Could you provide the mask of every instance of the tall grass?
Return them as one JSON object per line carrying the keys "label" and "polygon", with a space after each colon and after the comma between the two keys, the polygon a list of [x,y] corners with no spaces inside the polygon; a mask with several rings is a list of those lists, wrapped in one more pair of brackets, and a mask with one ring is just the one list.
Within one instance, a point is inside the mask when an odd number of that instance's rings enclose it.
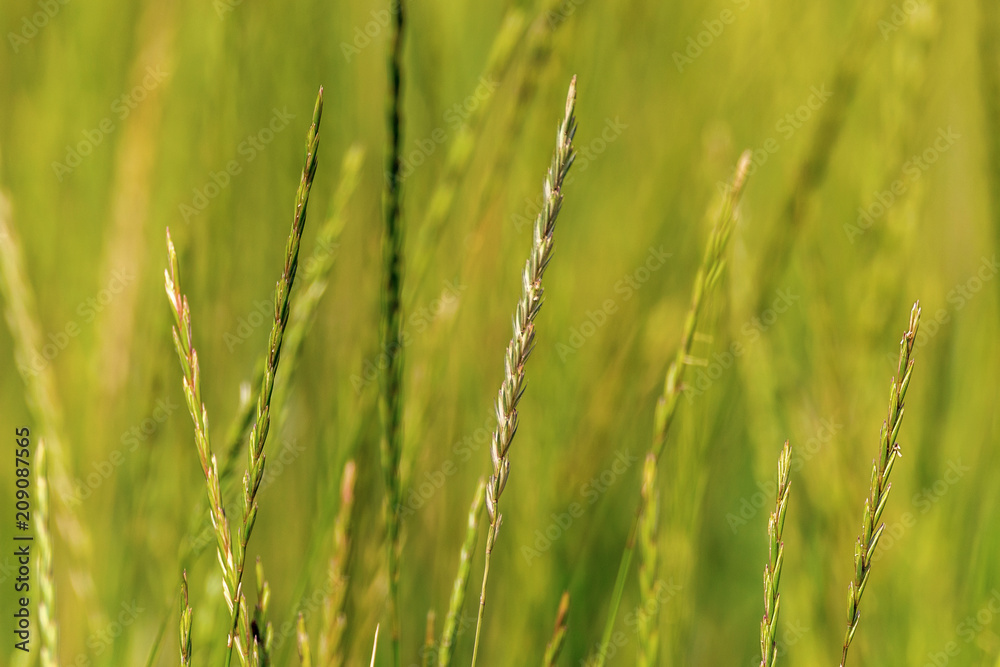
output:
{"label": "tall grass", "polygon": [[912,357],[920,319],[920,309],[918,301],[911,310],[908,328],[901,339],[897,371],[891,382],[888,413],[881,429],[877,454],[873,462],[869,495],[865,500],[862,523],[862,531],[855,544],[854,557],[854,576],[849,585],[847,615],[848,623],[843,645],[840,666],[845,667],[849,648],[853,640],[860,618],[860,601],[867,586],[876,548],[885,526],[879,522],[891,489],[889,478],[896,459],[902,455],[898,439],[904,411],[904,401],[910,382],[914,362]]}
{"label": "tall grass", "polygon": [[400,463],[403,440],[403,357],[402,328],[403,250],[401,154],[403,125],[403,35],[406,17],[404,0],[392,2],[392,10],[388,68],[389,91],[386,111],[387,141],[385,160],[385,187],[383,198],[382,275],[379,333],[380,349],[387,361],[380,362],[379,409],[382,424],[381,455],[385,489],[384,512],[385,516],[391,638],[394,666],[401,667],[400,643],[399,578],[401,482]]}
{"label": "tall grass", "polygon": [[[676,416],[684,386],[684,378],[687,367],[696,362],[692,350],[705,298],[721,277],[726,264],[725,251],[738,215],[738,206],[746,180],[751,158],[750,152],[746,151],[741,155],[733,176],[719,207],[692,287],[691,304],[684,322],[680,345],[666,373],[662,393],[655,406],[651,453],[654,459],[653,468],[658,471],[658,465],[666,444],[668,434]],[[604,667],[634,551],[642,504],[639,498],[629,531],[613,589],[610,606],[596,660],[597,667]]]}
{"label": "tall grass", "polygon": [[[176,350],[181,363],[186,401],[194,423],[196,447],[206,481],[212,520],[217,540],[220,564],[223,571],[223,588],[232,619],[226,642],[226,665],[230,664],[234,648],[242,665],[266,662],[267,640],[262,642],[257,629],[252,632],[243,586],[246,552],[258,511],[257,494],[264,474],[265,458],[264,448],[270,425],[271,399],[289,313],[290,296],[296,275],[300,242],[306,219],[309,196],[317,165],[318,133],[323,107],[322,87],[317,97],[306,141],[305,161],[296,198],[292,225],[286,246],[283,271],[276,285],[274,300],[274,317],[253,426],[249,438],[247,469],[243,477],[243,515],[234,541],[225,508],[217,460],[210,443],[207,412],[202,399],[201,376],[197,353],[194,347],[190,307],[181,290],[177,254],[168,229],[167,234],[168,268],[165,272],[165,286],[175,320],[173,334]],[[264,589],[263,576],[258,568],[258,586]],[[260,608],[257,616],[262,615],[266,609]]]}
{"label": "tall grass", "polygon": [[563,120],[558,127],[555,151],[543,186],[544,202],[535,221],[532,248],[522,274],[522,293],[515,310],[513,322],[513,334],[504,359],[504,378],[496,400],[497,426],[493,433],[490,449],[493,471],[486,488],[486,505],[490,520],[486,544],[486,553],[472,664],[476,664],[485,609],[487,587],[491,556],[502,519],[499,509],[499,502],[507,481],[510,469],[509,450],[518,426],[517,406],[525,389],[525,365],[534,345],[536,316],[542,304],[543,291],[541,279],[553,253],[555,225],[563,202],[563,184],[574,160],[573,141],[576,131],[575,107],[576,103],[576,77],[570,83]]}

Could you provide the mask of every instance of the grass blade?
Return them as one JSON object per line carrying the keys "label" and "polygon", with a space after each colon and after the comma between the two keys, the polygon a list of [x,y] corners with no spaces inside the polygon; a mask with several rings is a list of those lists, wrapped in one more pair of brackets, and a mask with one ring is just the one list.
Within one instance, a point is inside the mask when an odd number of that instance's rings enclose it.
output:
{"label": "grass blade", "polygon": [[472,559],[477,540],[479,523],[485,499],[486,481],[480,478],[469,513],[466,535],[460,553],[458,570],[454,583],[440,643],[438,657],[438,667],[449,667],[453,653],[461,615],[471,572]]}

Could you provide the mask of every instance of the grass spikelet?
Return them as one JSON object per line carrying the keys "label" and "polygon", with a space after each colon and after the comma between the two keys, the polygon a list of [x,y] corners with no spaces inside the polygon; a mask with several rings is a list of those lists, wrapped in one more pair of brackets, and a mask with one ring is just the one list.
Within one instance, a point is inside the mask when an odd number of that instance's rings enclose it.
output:
{"label": "grass spikelet", "polygon": [[562,650],[564,644],[567,631],[570,596],[568,591],[564,591],[561,597],[557,613],[552,636],[547,645],[543,660],[544,667],[554,667]]}
{"label": "grass spikelet", "polygon": [[[222,496],[217,459],[212,451],[209,435],[207,410],[202,400],[200,367],[197,352],[193,345],[191,314],[187,298],[181,291],[179,270],[176,251],[168,228],[166,233],[168,260],[168,268],[165,272],[165,288],[174,316],[173,338],[183,374],[182,381],[185,398],[194,426],[196,448],[206,483],[210,517],[216,538],[219,562],[222,570],[224,592],[231,614],[235,611],[235,605],[240,593],[232,544],[231,531]],[[241,662],[245,660],[244,653],[240,650]],[[232,637],[227,642],[232,649]]]}
{"label": "grass spikelet", "polygon": [[769,558],[764,571],[764,597],[765,607],[760,629],[761,657],[760,667],[772,667],[776,662],[776,641],[777,625],[780,597],[778,589],[783,561],[783,551],[782,534],[789,494],[790,446],[787,440],[779,457],[775,508],[768,520]]}
{"label": "grass spikelet", "polygon": [[453,653],[470,575],[473,555],[478,535],[478,527],[485,499],[486,481],[480,478],[469,513],[466,535],[460,552],[458,570],[454,583],[438,651],[438,667],[449,667]]}
{"label": "grass spikelet", "polygon": [[658,665],[659,641],[659,600],[657,599],[659,574],[658,543],[659,525],[659,505],[660,499],[655,457],[650,451],[644,461],[640,514],[639,539],[641,563],[639,571],[640,594],[643,612],[638,616],[638,653],[637,664],[641,667],[651,667]]}
{"label": "grass spikelet", "polygon": [[299,661],[301,667],[311,667],[311,655],[309,643],[309,639],[305,623],[304,614],[299,611],[296,624],[296,636]]}
{"label": "grass spikelet", "polygon": [[354,460],[349,460],[344,467],[341,479],[340,504],[335,522],[333,541],[333,555],[330,561],[330,592],[324,597],[322,628],[319,639],[319,663],[328,667],[339,667],[344,663],[343,638],[347,620],[345,607],[347,598],[348,568],[351,547],[352,527],[352,517],[356,476],[356,466]]}
{"label": "grass spikelet", "polygon": [[[712,229],[693,285],[691,306],[687,314],[678,350],[666,373],[663,393],[658,399],[654,414],[654,424],[651,451],[657,464],[663,451],[669,431],[675,417],[684,386],[683,382],[687,366],[692,362],[691,352],[705,296],[721,276],[725,267],[725,252],[731,232],[736,222],[737,210],[751,160],[751,151],[745,151],[740,157],[731,183],[723,200]],[[633,554],[639,522],[640,498],[628,536],[616,579],[609,613],[596,659],[596,667],[603,667],[611,639]]]}
{"label": "grass spikelet", "polygon": [[433,667],[435,663],[436,648],[435,629],[435,625],[436,619],[434,610],[428,610],[426,621],[424,645],[421,654],[421,663],[422,667]]}
{"label": "grass spikelet", "polygon": [[44,667],[57,667],[59,663],[58,658],[58,629],[55,617],[55,596],[52,558],[53,554],[52,537],[49,528],[50,521],[47,453],[44,439],[39,439],[36,451],[35,469],[36,509],[34,517],[35,527],[38,538],[38,582],[40,597],[38,610],[41,639],[40,664]]}
{"label": "grass spikelet", "polygon": [[841,667],[845,667],[849,647],[853,639],[860,617],[860,601],[866,588],[871,570],[873,556],[884,527],[879,522],[891,488],[889,479],[896,457],[902,455],[897,439],[904,411],[904,399],[910,382],[913,365],[912,355],[921,312],[918,301],[912,307],[908,329],[901,340],[897,372],[891,383],[888,413],[881,429],[878,453],[873,463],[869,496],[865,500],[861,532],[855,544],[854,565],[854,576],[849,585],[848,614],[848,623],[842,650]]}
{"label": "grass spikelet", "polygon": [[189,598],[187,576],[186,570],[182,573],[181,592],[181,616],[179,628],[179,641],[180,663],[183,667],[189,667],[191,664],[192,644],[191,639],[191,632],[193,617],[193,611],[189,603]]}
{"label": "grass spikelet", "polygon": [[486,504],[490,519],[490,526],[487,538],[485,564],[472,665],[476,663],[482,623],[484,614],[490,558],[502,518],[499,512],[499,501],[508,477],[510,464],[508,452],[518,425],[517,405],[524,390],[525,365],[534,343],[534,321],[542,304],[543,290],[541,282],[544,271],[552,255],[555,225],[563,200],[562,185],[574,160],[573,141],[576,130],[575,108],[576,98],[576,77],[572,78],[569,88],[564,117],[558,128],[555,151],[544,185],[544,203],[535,221],[532,250],[522,275],[522,294],[515,311],[512,338],[505,355],[505,374],[495,405],[498,422],[491,444],[493,471],[486,488]]}
{"label": "grass spikelet", "polygon": [[388,70],[389,88],[386,117],[388,138],[385,160],[386,187],[383,196],[382,279],[380,321],[380,349],[388,358],[388,362],[380,366],[379,411],[382,425],[381,458],[386,491],[384,502],[389,594],[391,643],[393,648],[393,665],[400,667],[400,634],[398,600],[401,489],[400,464],[402,443],[403,363],[402,329],[403,325],[402,300],[403,258],[402,200],[401,186],[403,110],[402,83],[403,32],[405,25],[405,1],[400,0],[391,4],[392,13]]}

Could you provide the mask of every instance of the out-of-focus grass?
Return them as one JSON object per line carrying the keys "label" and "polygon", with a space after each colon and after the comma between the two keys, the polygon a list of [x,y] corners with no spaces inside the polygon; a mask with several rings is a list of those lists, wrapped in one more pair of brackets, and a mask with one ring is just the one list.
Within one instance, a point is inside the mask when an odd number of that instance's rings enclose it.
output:
{"label": "out-of-focus grass", "polygon": [[[531,72],[528,32],[494,90],[467,166],[420,289],[406,295],[406,384],[401,599],[404,664],[417,663],[428,608],[444,618],[477,478],[488,470],[492,400],[531,226],[538,175],[548,161],[553,125],[570,74],[579,75],[579,147],[556,245],[504,508],[504,534],[494,558],[482,664],[540,661],[563,590],[572,600],[562,664],[580,664],[600,637],[664,372],[676,349],[707,228],[702,214],[744,148],[757,149],[724,284],[709,308],[714,339],[695,344],[708,366],[688,369],[695,400],[685,403],[662,463],[661,572],[672,594],[660,611],[662,657],[674,664],[756,664],[769,484],[780,444],[791,439],[793,495],[786,523],[779,644],[795,664],[831,664],[840,648],[854,539],[902,326],[916,297],[924,312],[885,536],[851,655],[858,664],[921,664],[955,642],[949,664],[992,664],[1000,653],[1000,620],[986,605],[1000,587],[997,434],[997,231],[988,207],[1000,196],[987,165],[997,123],[984,107],[980,3],[884,2],[845,121],[773,293],[761,294],[758,276],[824,109],[812,91],[831,88],[862,4],[719,1],[682,7],[645,1],[614,5],[568,0],[541,70]],[[218,442],[267,343],[257,304],[272,299],[302,157],[301,140],[318,84],[327,90],[323,146],[302,253],[308,259],[337,182],[341,156],[355,142],[369,150],[337,249],[337,260],[282,419],[275,422],[252,549],[267,567],[277,659],[293,661],[295,611],[302,607],[311,630],[322,616],[308,601],[321,596],[343,462],[355,457],[358,472],[347,634],[350,663],[368,660],[376,623],[387,619],[375,385],[364,377],[377,347],[386,29],[378,26],[388,4],[301,3],[283,10],[241,2],[220,16],[211,2],[66,3],[23,45],[9,41],[41,8],[30,0],[12,0],[0,6],[0,179],[20,238],[65,418],[67,465],[87,496],[71,506],[91,538],[97,610],[85,609],[70,574],[65,537],[53,530],[61,664],[142,665],[165,618],[168,627],[157,665],[175,662],[181,556],[201,480],[161,288],[164,226],[173,229],[197,330],[205,398]],[[407,251],[416,252],[419,231],[467,102],[472,105],[490,50],[509,3],[467,4],[426,0],[410,6],[404,143],[411,170],[404,183]],[[217,662],[226,615],[211,549],[189,571],[195,662]],[[0,328],[2,428],[40,427],[29,413],[9,331]],[[615,665],[634,660],[639,587],[634,576],[625,590]],[[52,167],[108,118],[113,129],[61,180]],[[0,548],[0,617],[12,618],[14,558]],[[475,610],[471,593],[458,632],[455,665],[470,658]],[[180,205],[192,206],[232,160],[240,170],[187,221]],[[698,473],[704,501],[673,497],[671,481]],[[348,59],[342,48],[371,22],[377,35]],[[0,496],[13,498],[13,461],[4,458]],[[702,53],[679,69],[674,62],[700,35]],[[273,122],[273,137],[258,149],[247,141]],[[585,510],[565,528],[557,520],[574,502]],[[653,251],[670,255],[656,271],[642,268]],[[854,235],[860,208],[873,213],[871,226]],[[693,532],[671,531],[701,506]],[[120,106],[146,76],[145,99]],[[516,98],[527,76],[538,78],[530,98]],[[519,2],[531,24],[544,3]],[[7,645],[0,651],[14,666],[28,663]],[[3,516],[0,538],[8,546],[13,517]],[[669,564],[691,561],[694,569],[682,579]],[[52,488],[53,515],[68,503]],[[908,160],[927,151],[926,170]],[[384,633],[379,665],[390,656]],[[633,463],[614,473],[616,457]]]}

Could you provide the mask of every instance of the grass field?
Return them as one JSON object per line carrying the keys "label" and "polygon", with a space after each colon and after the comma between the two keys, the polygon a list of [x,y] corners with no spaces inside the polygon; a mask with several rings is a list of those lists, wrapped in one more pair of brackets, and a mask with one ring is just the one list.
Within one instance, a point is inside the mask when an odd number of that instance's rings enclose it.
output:
{"label": "grass field", "polygon": [[[399,107],[388,78],[396,6],[387,2],[263,4],[249,2],[7,0],[0,13],[0,293],[6,325],[0,328],[0,423],[8,443],[0,469],[1,665],[180,665],[181,573],[187,573],[192,664],[224,664],[231,623],[203,470],[171,330],[176,319],[163,288],[169,228],[188,305],[206,424],[233,541],[244,519],[247,441],[267,433],[241,590],[272,665],[298,665],[296,617],[309,635],[313,664],[369,665],[378,624],[376,665],[439,665],[442,633],[453,637],[452,664],[472,662],[496,474],[505,477],[478,648],[478,665],[541,665],[554,630],[565,627],[554,664],[761,665],[762,571],[775,572],[768,530],[783,443],[790,442],[782,554],[775,645],[778,664],[840,665],[856,552],[876,456],[884,469],[880,435],[914,301],[922,308],[896,458],[887,437],[894,490],[885,504],[849,659],[851,665],[1000,665],[1000,470],[997,374],[1000,370],[1000,11],[991,0],[797,3],[749,0],[681,4],[632,1],[404,2]],[[324,87],[318,156],[269,412],[256,409],[266,354],[274,348],[275,285],[282,277],[317,92]],[[547,216],[543,187],[575,74],[577,131],[544,281],[544,306],[524,320],[537,293],[522,280],[537,215]],[[46,441],[52,576],[44,576],[45,530],[16,528],[16,428],[29,428],[32,476],[40,437]],[[493,458],[493,432],[516,405],[517,438]],[[19,591],[18,536],[33,535],[28,592]],[[612,623],[616,576],[633,525],[636,546]],[[20,598],[29,595],[30,652],[15,648]],[[460,559],[467,579],[463,606],[444,631]],[[534,336],[530,361],[505,368],[505,356],[524,361],[511,321]],[[398,172],[391,158],[393,109],[399,115]],[[731,179],[748,149],[741,199]],[[259,610],[257,556],[270,591]],[[44,509],[31,482],[31,513]],[[389,560],[399,561],[395,596]]]}

